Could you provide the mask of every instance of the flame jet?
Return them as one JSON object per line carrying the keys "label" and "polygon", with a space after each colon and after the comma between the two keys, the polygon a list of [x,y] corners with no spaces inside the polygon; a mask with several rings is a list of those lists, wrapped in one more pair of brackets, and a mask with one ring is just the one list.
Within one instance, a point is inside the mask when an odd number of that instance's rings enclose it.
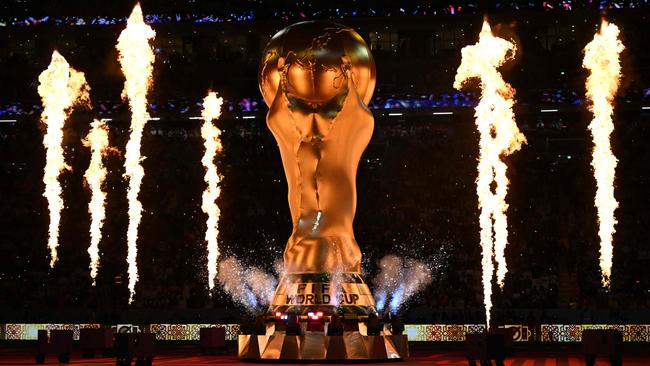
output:
{"label": "flame jet", "polygon": [[602,278],[602,285],[608,288],[610,284],[613,250],[612,236],[615,230],[616,221],[614,213],[618,205],[614,195],[614,183],[617,160],[611,150],[610,141],[610,136],[614,129],[612,118],[613,112],[613,101],[619,87],[621,72],[619,57],[624,48],[622,42],[618,39],[619,31],[618,27],[603,20],[599,31],[594,38],[584,49],[583,67],[589,70],[590,74],[586,81],[586,94],[592,105],[593,119],[588,128],[592,134],[594,144],[592,162],[597,188],[595,199],[599,223],[600,253],[600,263]]}
{"label": "flame jet", "polygon": [[44,107],[40,120],[48,127],[43,139],[46,152],[46,161],[43,179],[45,190],[43,196],[47,198],[50,219],[49,226],[48,246],[51,256],[50,267],[53,268],[58,259],[57,253],[61,212],[64,206],[62,195],[62,189],[58,179],[61,171],[71,169],[65,162],[64,153],[62,145],[63,139],[63,128],[74,104],[88,105],[89,101],[89,87],[82,72],[74,70],[60,53],[54,51],[48,68],[40,74],[38,90]]}
{"label": "flame jet", "polygon": [[116,48],[119,53],[119,60],[122,71],[126,79],[122,97],[128,100],[132,115],[129,140],[126,146],[125,157],[125,175],[129,181],[129,185],[127,193],[129,221],[127,235],[128,247],[127,251],[128,273],[129,277],[128,286],[130,291],[129,304],[133,301],[138,276],[137,259],[137,249],[138,229],[142,214],[142,205],[138,198],[141,184],[144,176],[144,171],[141,165],[141,140],[144,128],[150,116],[147,110],[147,95],[152,83],[153,62],[155,58],[151,43],[155,36],[154,30],[144,22],[141,6],[137,3],[128,19],[126,28],[120,34]]}
{"label": "flame jet", "polygon": [[222,149],[222,145],[220,139],[221,131],[212,122],[220,117],[223,99],[217,96],[215,92],[210,92],[203,102],[201,135],[204,141],[205,152],[201,161],[206,170],[205,175],[205,180],[207,186],[202,196],[202,209],[207,215],[205,240],[206,238],[208,253],[208,282],[210,291],[214,288],[214,281],[217,274],[217,263],[219,254],[218,241],[217,242],[219,230],[218,225],[220,211],[215,201],[219,197],[220,191],[219,183],[220,176],[214,160],[216,156]]}
{"label": "flame jet", "polygon": [[88,251],[90,258],[90,273],[94,287],[99,264],[99,242],[101,242],[103,222],[105,218],[105,205],[106,193],[102,190],[102,186],[106,177],[107,171],[103,163],[103,156],[111,149],[109,145],[108,128],[103,120],[95,120],[91,126],[91,130],[83,141],[83,145],[90,148],[91,152],[91,160],[89,166],[84,175],[86,181],[91,191],[91,198],[88,209],[91,216],[90,233],[91,241]]}
{"label": "flame jet", "polygon": [[509,41],[493,36],[488,21],[484,20],[478,43],[462,48],[462,60],[455,77],[454,88],[460,90],[469,79],[480,78],[481,97],[475,111],[475,122],[480,133],[477,187],[478,203],[481,210],[480,217],[482,258],[484,298],[486,313],[486,322],[489,329],[492,291],[491,282],[494,270],[493,255],[497,264],[496,273],[498,285],[502,288],[507,271],[505,253],[508,237],[506,211],[508,207],[505,199],[509,182],[506,175],[507,166],[500,158],[517,151],[526,140],[514,121],[513,107],[515,90],[504,81],[497,69],[507,61],[512,59],[516,51],[515,45]]}

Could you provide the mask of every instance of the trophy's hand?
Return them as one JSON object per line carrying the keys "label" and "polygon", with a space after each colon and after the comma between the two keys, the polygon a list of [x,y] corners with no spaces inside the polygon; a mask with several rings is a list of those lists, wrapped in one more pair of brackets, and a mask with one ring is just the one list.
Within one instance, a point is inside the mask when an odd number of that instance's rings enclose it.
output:
{"label": "trophy's hand", "polygon": [[[350,70],[344,70],[348,93],[339,112],[336,117],[334,124],[339,126],[335,128],[344,130],[336,135],[342,133],[349,136],[354,136],[355,144],[354,149],[359,148],[363,151],[370,139],[374,125],[374,119],[372,113],[359,95]],[[340,135],[338,138],[345,141],[351,141],[347,138],[343,138]]]}
{"label": "trophy's hand", "polygon": [[349,118],[355,118],[366,117],[363,119],[372,118],[372,113],[359,95],[357,91],[356,85],[352,76],[352,72],[350,68],[345,66],[346,64],[344,63],[345,76],[347,84],[348,94],[337,117],[339,119],[347,120]]}
{"label": "trophy's hand", "polygon": [[[273,100],[269,109],[268,115],[268,119],[275,118],[279,115],[282,117],[290,117],[290,113],[289,104],[288,100],[284,92],[283,81],[284,76],[282,76],[278,86],[276,94]],[[280,57],[278,61],[278,69],[282,69],[285,63],[284,58]]]}

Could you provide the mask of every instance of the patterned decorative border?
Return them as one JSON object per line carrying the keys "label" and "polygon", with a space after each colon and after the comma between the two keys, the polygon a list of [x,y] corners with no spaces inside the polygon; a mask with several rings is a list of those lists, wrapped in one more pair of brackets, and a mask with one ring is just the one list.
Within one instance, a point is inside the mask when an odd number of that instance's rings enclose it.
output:
{"label": "patterned decorative border", "polygon": [[79,330],[85,328],[100,328],[101,324],[2,324],[0,327],[0,335],[4,335],[4,337],[0,339],[13,340],[36,340],[37,338],[38,330],[73,330],[73,338],[78,341],[79,337]]}
{"label": "patterned decorative border", "polygon": [[[650,325],[642,324],[610,325],[596,324],[580,325],[570,324],[541,324],[538,337],[541,342],[580,342],[583,329],[617,329],[623,332],[623,338],[625,342],[645,342],[650,343]],[[420,324],[418,325],[405,325],[405,331],[408,336],[409,341],[460,342],[465,341],[465,335],[471,333],[481,333],[486,329],[484,324]],[[158,340],[191,341],[198,340],[200,328],[207,327],[225,327],[227,340],[236,340],[240,332],[239,324],[150,324],[146,330],[155,333]],[[67,329],[72,329],[76,341],[79,337],[79,330],[85,328],[99,328],[101,324],[0,324],[0,340],[33,340],[37,339],[38,330]],[[534,341],[533,332],[529,325],[506,325],[505,328],[515,328],[514,340],[520,342]],[[138,325],[124,324],[110,325],[114,329],[123,331],[127,330],[140,329]]]}
{"label": "patterned decorative border", "polygon": [[[207,327],[226,327],[226,340],[236,340],[240,332],[239,324],[149,324],[148,331],[155,333],[158,340],[199,340],[199,336],[200,328]],[[101,324],[0,324],[0,340],[37,340],[38,330],[69,329],[73,329],[73,339],[79,340],[79,330],[85,328],[100,328]],[[104,325],[112,327],[116,332],[136,331],[141,330],[140,326],[131,324],[120,324],[116,325]]]}
{"label": "patterned decorative border", "polygon": [[541,325],[541,342],[581,342],[582,331],[588,329],[617,329],[623,333],[623,338],[625,342],[650,342],[650,325],[637,324],[615,325],[595,325],[591,324],[583,325],[574,325],[553,324],[549,325]]}
{"label": "patterned decorative border", "polygon": [[156,339],[161,340],[199,340],[200,329],[210,327],[224,327],[226,330],[226,340],[237,340],[237,338],[240,333],[240,328],[238,324],[152,324],[148,327],[150,331],[156,334]]}

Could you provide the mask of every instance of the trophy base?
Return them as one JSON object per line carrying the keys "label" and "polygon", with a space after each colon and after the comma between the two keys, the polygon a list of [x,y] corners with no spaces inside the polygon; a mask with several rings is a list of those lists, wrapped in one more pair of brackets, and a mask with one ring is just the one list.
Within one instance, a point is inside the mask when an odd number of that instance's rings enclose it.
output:
{"label": "trophy base", "polygon": [[264,321],[264,328],[256,328],[257,334],[240,335],[238,341],[238,355],[241,360],[255,362],[368,362],[399,361],[408,358],[408,341],[405,335],[393,335],[389,327],[378,320],[374,299],[368,287],[358,273],[331,274],[327,273],[290,273],[283,276],[278,286]]}
{"label": "trophy base", "polygon": [[374,299],[367,285],[358,273],[344,273],[340,274],[320,273],[290,273],[283,276],[278,285],[270,305],[268,315],[273,316],[280,314],[306,315],[320,312],[325,315],[343,314],[354,314],[358,316],[366,316],[377,315]]}
{"label": "trophy base", "polygon": [[238,341],[239,358],[243,361],[252,362],[296,362],[296,363],[317,361],[322,362],[366,362],[370,361],[379,362],[402,361],[407,359],[409,355],[407,336],[383,334],[374,336],[365,335],[358,331],[346,332],[341,335],[327,335],[323,333],[311,332],[301,335],[288,335],[284,332],[277,331],[270,335],[240,335]]}

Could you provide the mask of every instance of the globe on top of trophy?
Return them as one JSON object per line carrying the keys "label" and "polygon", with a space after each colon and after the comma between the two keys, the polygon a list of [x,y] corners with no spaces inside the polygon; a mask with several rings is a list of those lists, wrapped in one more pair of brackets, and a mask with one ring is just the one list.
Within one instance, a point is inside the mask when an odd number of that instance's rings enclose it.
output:
{"label": "globe on top of trophy", "polygon": [[375,86],[376,74],[374,60],[368,47],[360,35],[352,29],[339,24],[319,21],[307,21],[291,25],[278,32],[270,41],[264,51],[260,65],[258,78],[260,90],[268,106],[274,101],[284,71],[286,93],[292,103],[292,108],[316,109],[320,112],[339,111],[345,97],[345,66],[350,67],[350,73],[358,94],[367,106]]}

